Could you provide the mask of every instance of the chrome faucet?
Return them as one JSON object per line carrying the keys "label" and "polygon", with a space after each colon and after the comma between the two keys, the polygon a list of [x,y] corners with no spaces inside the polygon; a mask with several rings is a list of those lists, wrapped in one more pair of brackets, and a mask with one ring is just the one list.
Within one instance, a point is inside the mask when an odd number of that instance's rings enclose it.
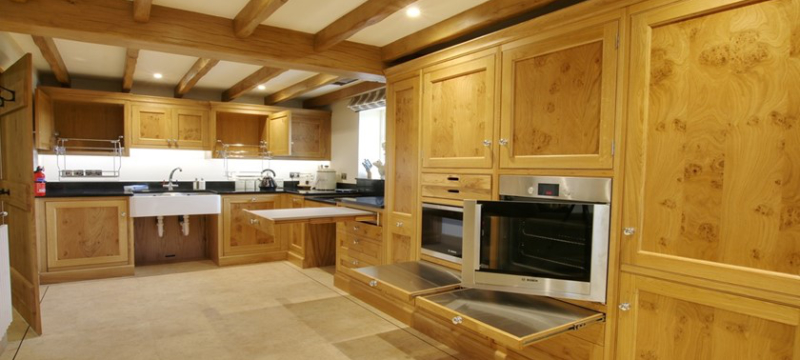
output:
{"label": "chrome faucet", "polygon": [[178,186],[178,184],[173,182],[173,178],[175,171],[183,172],[182,171],[181,167],[177,167],[172,170],[170,174],[169,179],[163,186],[164,187],[168,189],[168,191],[172,191],[174,188]]}

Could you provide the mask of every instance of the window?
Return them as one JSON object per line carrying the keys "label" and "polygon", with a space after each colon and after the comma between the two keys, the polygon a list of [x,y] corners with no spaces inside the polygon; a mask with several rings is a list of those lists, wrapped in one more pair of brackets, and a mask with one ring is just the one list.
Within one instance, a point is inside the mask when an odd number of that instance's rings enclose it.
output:
{"label": "window", "polygon": [[382,164],[385,164],[385,118],[386,112],[385,108],[378,108],[359,112],[359,123],[358,166],[359,169],[358,176],[362,178],[369,178],[364,165],[366,159],[372,164],[371,173],[373,179],[380,179],[381,177],[379,168],[382,168]]}

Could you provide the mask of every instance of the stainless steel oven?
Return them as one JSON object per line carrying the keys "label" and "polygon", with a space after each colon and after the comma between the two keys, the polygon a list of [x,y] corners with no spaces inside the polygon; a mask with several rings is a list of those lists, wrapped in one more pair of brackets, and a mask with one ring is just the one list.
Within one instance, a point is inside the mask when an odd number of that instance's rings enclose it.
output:
{"label": "stainless steel oven", "polygon": [[507,291],[600,302],[605,302],[606,294],[611,187],[611,180],[603,178],[549,177],[502,175],[499,180],[500,201],[484,201],[468,200],[464,202],[464,242],[462,275],[464,287]]}
{"label": "stainless steel oven", "polygon": [[426,255],[460,264],[462,260],[463,211],[462,207],[447,206],[435,204],[423,203],[422,208],[422,224],[421,253]]}

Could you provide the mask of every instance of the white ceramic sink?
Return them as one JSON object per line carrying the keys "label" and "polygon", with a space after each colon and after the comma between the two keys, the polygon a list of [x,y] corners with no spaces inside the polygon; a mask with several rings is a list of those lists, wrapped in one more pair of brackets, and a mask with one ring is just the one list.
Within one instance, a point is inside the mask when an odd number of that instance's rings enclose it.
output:
{"label": "white ceramic sink", "polygon": [[174,216],[183,215],[194,215],[217,214],[221,214],[221,199],[219,195],[208,193],[165,192],[163,193],[138,193],[133,195],[130,201],[130,213],[132,217]]}

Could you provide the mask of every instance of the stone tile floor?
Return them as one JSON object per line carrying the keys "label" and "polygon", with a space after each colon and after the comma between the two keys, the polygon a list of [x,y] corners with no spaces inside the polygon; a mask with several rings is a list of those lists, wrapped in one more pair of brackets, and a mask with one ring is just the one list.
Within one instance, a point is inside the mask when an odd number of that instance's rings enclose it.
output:
{"label": "stone tile floor", "polygon": [[43,286],[41,290],[44,335],[36,335],[17,315],[8,333],[8,344],[0,360],[71,359],[318,359],[422,359],[426,360],[453,359],[454,351],[333,287],[333,268],[300,269],[286,262],[277,262],[219,268],[209,261],[138,267],[134,277],[80,282]]}

